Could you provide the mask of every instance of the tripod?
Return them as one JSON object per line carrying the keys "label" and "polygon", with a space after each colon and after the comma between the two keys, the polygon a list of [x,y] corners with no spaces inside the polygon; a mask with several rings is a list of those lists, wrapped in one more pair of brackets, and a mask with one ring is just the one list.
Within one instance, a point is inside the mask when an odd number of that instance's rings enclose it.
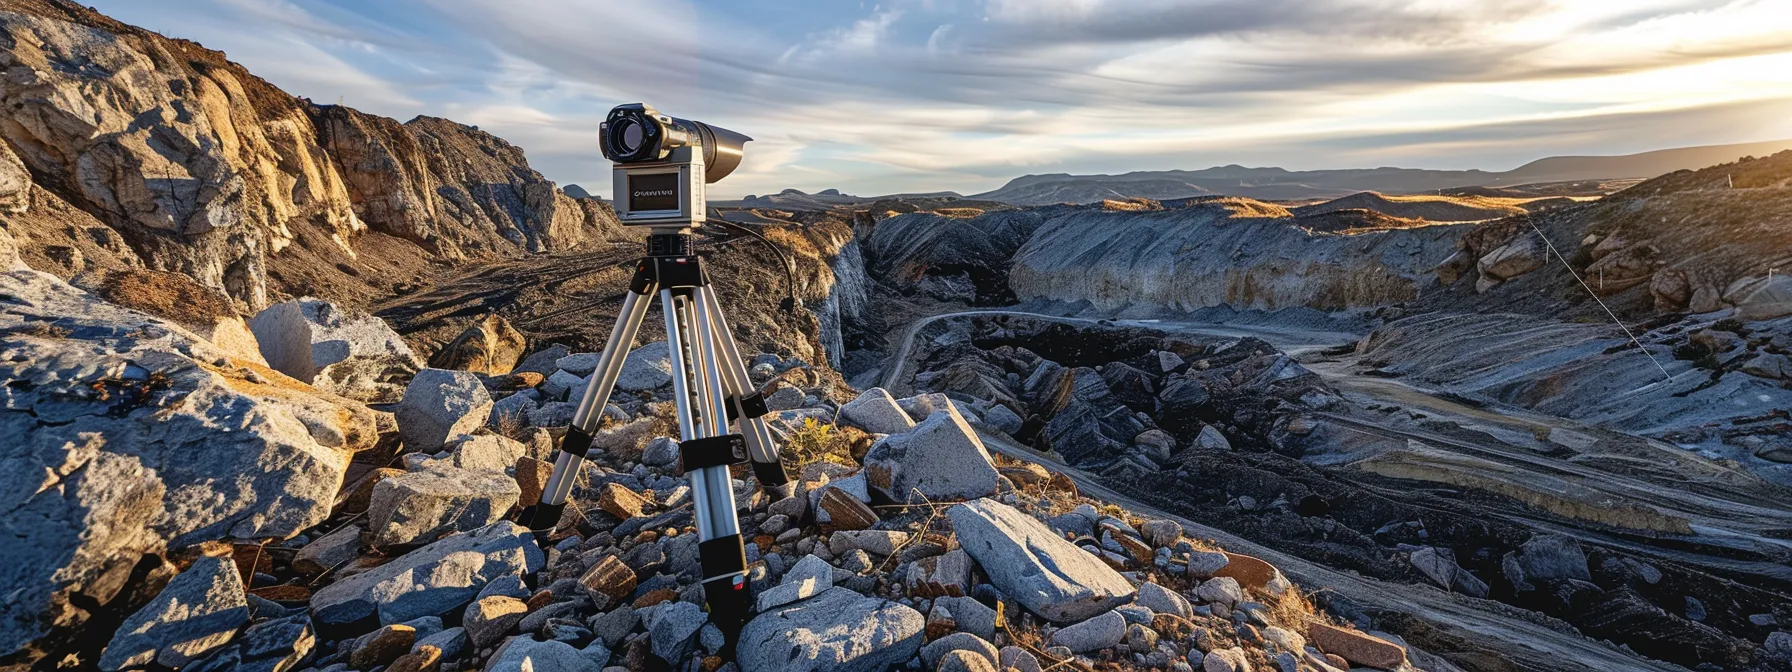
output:
{"label": "tripod", "polygon": [[[789,482],[763,418],[768,412],[763,396],[754,388],[729,330],[701,258],[694,254],[691,228],[654,228],[615,324],[563,440],[539,502],[525,516],[532,530],[552,530],[558,523],[628,351],[655,293],[662,304],[680,437],[680,464],[689,478],[704,590],[711,620],[723,631],[731,648],[750,609],[751,597],[746,577],[747,564],[728,467],[749,461],[761,487],[780,488]],[[730,423],[738,420],[741,432],[730,432]]]}

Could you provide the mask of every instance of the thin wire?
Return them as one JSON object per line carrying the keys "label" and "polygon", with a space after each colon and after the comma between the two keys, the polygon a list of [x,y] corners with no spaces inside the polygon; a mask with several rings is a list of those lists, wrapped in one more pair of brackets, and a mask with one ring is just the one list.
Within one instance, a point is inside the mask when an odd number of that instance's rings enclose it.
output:
{"label": "thin wire", "polygon": [[1544,243],[1549,251],[1560,261],[1568,271],[1596,302],[1620,328],[1638,348],[1664,375],[1669,383],[1674,378],[1657,359],[1640,342],[1634,334],[1609,308],[1594,291],[1573,269],[1531,217],[1526,216],[1526,220]]}

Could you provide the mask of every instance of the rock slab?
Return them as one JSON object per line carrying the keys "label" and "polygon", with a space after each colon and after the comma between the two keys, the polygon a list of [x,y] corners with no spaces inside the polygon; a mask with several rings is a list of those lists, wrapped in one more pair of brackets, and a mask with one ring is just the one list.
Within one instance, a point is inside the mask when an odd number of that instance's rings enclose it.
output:
{"label": "rock slab", "polygon": [[360,401],[373,402],[398,401],[408,379],[421,368],[421,362],[400,336],[378,317],[346,310],[321,299],[306,297],[269,306],[256,314],[249,324],[265,360],[274,369],[321,390]]}
{"label": "rock slab", "polygon": [[366,628],[446,613],[471,601],[487,583],[502,576],[517,576],[538,571],[545,565],[545,556],[527,529],[506,520],[472,532],[451,536],[405,554],[392,561],[333,583],[314,593],[311,602],[313,618],[320,628],[361,626]]}
{"label": "rock slab", "polygon": [[445,534],[479,528],[495,522],[520,501],[521,490],[516,481],[502,472],[478,471],[443,465],[382,479],[375,485],[368,513],[371,541],[376,547],[432,541]]}
{"label": "rock slab", "polygon": [[229,557],[200,557],[190,568],[176,576],[151,602],[128,618],[116,632],[101,656],[100,669],[108,671],[154,663],[173,668],[183,667],[231,641],[250,616],[243,586],[236,566]]}
{"label": "rock slab", "polygon": [[878,672],[912,659],[922,646],[924,617],[912,608],[883,599],[866,597],[842,587],[834,587],[810,599],[762,613],[752,619],[741,632],[736,659],[744,672],[808,671],[815,672]]}
{"label": "rock slab", "polygon": [[1098,558],[1070,543],[1030,516],[997,501],[985,498],[955,506],[948,510],[963,549],[975,559],[998,589],[1037,615],[1061,624],[1089,619],[1131,600],[1135,592],[1132,584]]}
{"label": "rock slab", "polygon": [[287,538],[326,520],[353,452],[370,448],[378,437],[374,414],[360,403],[321,393],[258,364],[239,362],[178,325],[101,301],[51,275],[27,270],[0,274],[0,358],[0,380],[7,381],[0,416],[0,533],[6,570],[4,608],[0,610],[0,656],[13,652],[57,626],[72,624],[84,616],[69,603],[71,592],[109,601],[123,585],[105,578],[126,575],[139,557],[211,538]]}

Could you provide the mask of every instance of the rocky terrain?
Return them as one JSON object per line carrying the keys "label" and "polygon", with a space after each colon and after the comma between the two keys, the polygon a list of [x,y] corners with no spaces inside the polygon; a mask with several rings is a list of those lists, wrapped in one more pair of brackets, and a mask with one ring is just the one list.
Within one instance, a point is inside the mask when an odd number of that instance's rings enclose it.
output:
{"label": "rocky terrain", "polygon": [[405,123],[291,97],[210,49],[115,22],[79,5],[51,0],[10,0],[0,4],[0,26],[6,46],[0,57],[9,82],[0,96],[7,113],[0,127],[0,199],[15,243],[33,267],[68,278],[89,270],[145,269],[180,273],[221,292],[240,310],[254,311],[285,297],[316,293],[357,304],[413,285],[438,263],[577,248],[620,236],[611,213],[596,201],[571,199],[527,166],[520,149],[471,127],[425,116]]}
{"label": "rocky terrain", "polygon": [[[508,519],[545,486],[555,433],[563,430],[597,353],[535,352],[520,360],[488,319],[437,358],[487,373],[421,367],[395,334],[376,319],[312,299],[275,304],[251,322],[307,342],[290,345],[262,337],[265,366],[225,353],[179,324],[110,303],[21,263],[6,244],[4,329],[9,381],[3,424],[21,443],[6,454],[11,474],[42,477],[14,484],[6,521],[9,598],[4,638],[8,668],[434,670],[625,669],[1041,669],[1061,666],[1224,670],[1414,668],[1398,638],[1368,634],[1322,615],[1274,566],[1185,536],[1176,522],[1141,517],[1079,496],[1073,483],[1035,464],[991,458],[967,420],[983,418],[938,394],[898,400],[875,388],[842,405],[829,399],[831,384],[799,360],[755,356],[752,373],[768,389],[789,468],[803,477],[785,498],[736,481],[758,614],[730,643],[703,613],[689,490],[677,477],[665,347],[651,343],[631,353],[562,527],[541,539]],[[392,380],[395,367],[410,375],[387,412],[327,391],[364,392]],[[284,372],[308,368],[321,378],[308,384]],[[215,422],[239,426],[220,446]]]}
{"label": "rocky terrain", "polygon": [[[1792,444],[1792,294],[1784,275],[1792,151],[1634,182],[1607,179],[1613,160],[1554,157],[1517,171],[1549,185],[1395,170],[1303,173],[1236,168],[1125,176],[1094,186],[1023,177],[1007,197],[930,194],[872,198],[790,192],[727,204],[718,214],[764,235],[783,255],[732,227],[707,226],[698,238],[797,484],[765,491],[741,468],[734,483],[756,605],[735,643],[703,613],[689,486],[681,479],[663,327],[651,318],[630,351],[567,514],[553,531],[523,529],[517,513],[536,499],[616,313],[640,248],[600,199],[569,196],[529,167],[521,149],[471,127],[423,116],[404,123],[288,96],[216,53],[52,0],[0,0],[0,99],[0,463],[6,467],[0,669],[537,670],[1278,670],[1792,670]],[[1426,196],[1362,193],[1394,178],[1439,181]],[[1639,167],[1693,160],[1685,153],[1622,158]],[[1174,182],[1149,195],[1115,185]]]}

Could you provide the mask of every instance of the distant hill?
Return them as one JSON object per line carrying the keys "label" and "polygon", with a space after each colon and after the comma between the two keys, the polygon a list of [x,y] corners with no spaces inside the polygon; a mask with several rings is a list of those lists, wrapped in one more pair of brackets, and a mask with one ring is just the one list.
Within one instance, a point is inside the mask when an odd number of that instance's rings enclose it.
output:
{"label": "distant hill", "polygon": [[1394,217],[1437,222],[1459,222],[1488,220],[1527,212],[1509,199],[1499,199],[1475,196],[1448,196],[1426,195],[1388,196],[1373,192],[1362,192],[1357,194],[1312,205],[1290,208],[1295,215],[1302,216],[1351,210],[1371,211]]}
{"label": "distant hill", "polygon": [[998,189],[969,197],[1021,205],[1041,205],[1057,203],[1092,203],[1107,199],[1138,197],[1166,200],[1214,194],[1240,195],[1260,199],[1333,199],[1369,190],[1389,194],[1418,194],[1480,186],[1508,187],[1541,182],[1591,181],[1653,177],[1683,169],[1696,169],[1749,156],[1763,156],[1792,147],[1792,140],[1679,148],[1619,156],[1565,156],[1540,159],[1508,171],[1410,169],[1390,167],[1359,169],[1292,171],[1274,167],[1221,166],[1199,170],[1144,171],[1115,175],[1078,175],[1062,174],[1028,175],[1014,179]]}
{"label": "distant hill", "polygon": [[1745,156],[1763,157],[1792,148],[1792,139],[1762,142],[1667,149],[1622,156],[1565,156],[1540,159],[1503,174],[1501,184],[1512,184],[1608,178],[1652,178],[1683,169],[1698,169],[1734,161]]}
{"label": "distant hill", "polygon": [[574,198],[596,198],[590,193],[578,184],[571,184],[569,183],[562,188],[562,192],[569,197]]}
{"label": "distant hill", "polygon": [[812,194],[795,189],[786,189],[776,194],[764,195],[750,195],[735,201],[709,201],[710,206],[738,208],[765,208],[785,210],[825,210],[840,206],[858,205],[883,200],[926,199],[942,199],[946,200],[963,198],[959,193],[949,191],[862,197],[842,193],[836,189],[828,189]]}

